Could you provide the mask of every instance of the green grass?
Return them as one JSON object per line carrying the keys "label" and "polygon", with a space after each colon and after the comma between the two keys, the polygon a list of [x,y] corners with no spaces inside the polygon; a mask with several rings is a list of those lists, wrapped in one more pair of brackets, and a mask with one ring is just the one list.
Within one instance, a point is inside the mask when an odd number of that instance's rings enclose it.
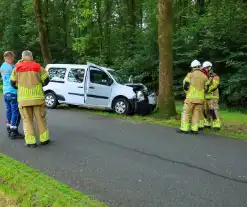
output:
{"label": "green grass", "polygon": [[[224,107],[220,110],[220,115],[222,122],[222,126],[223,124],[221,131],[217,132],[211,131],[213,130],[207,130],[209,129],[204,130],[204,133],[208,133],[226,136],[229,137],[237,138],[242,139],[247,139],[247,114],[243,114],[243,110],[239,110],[228,109]],[[107,112],[100,110],[88,110],[89,112],[100,115],[107,116],[135,121],[153,124],[155,124],[172,127],[177,128],[181,127],[180,126],[180,120],[178,119],[173,119],[167,120],[160,117],[160,114],[153,113],[153,114],[146,116],[128,116],[118,115],[113,113]],[[181,102],[176,102],[176,106],[178,114],[181,114],[183,105],[183,102],[179,101]]]}
{"label": "green grass", "polygon": [[[88,196],[81,193],[73,189],[66,185],[59,182],[54,179],[39,172],[23,164],[4,155],[0,153],[0,199],[1,197],[5,198],[6,202],[10,200],[12,202],[17,204],[11,206],[26,207],[88,207],[86,206],[95,207],[105,207],[106,205],[92,199]],[[5,205],[6,207],[9,205]]]}

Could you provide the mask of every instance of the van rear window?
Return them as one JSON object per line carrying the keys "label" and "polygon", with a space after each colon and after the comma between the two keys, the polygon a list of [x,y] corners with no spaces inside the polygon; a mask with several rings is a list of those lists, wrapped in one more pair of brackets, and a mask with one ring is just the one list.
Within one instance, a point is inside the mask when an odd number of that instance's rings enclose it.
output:
{"label": "van rear window", "polygon": [[50,79],[54,78],[55,76],[55,78],[64,79],[65,77],[66,72],[66,68],[50,68],[48,72],[49,72]]}

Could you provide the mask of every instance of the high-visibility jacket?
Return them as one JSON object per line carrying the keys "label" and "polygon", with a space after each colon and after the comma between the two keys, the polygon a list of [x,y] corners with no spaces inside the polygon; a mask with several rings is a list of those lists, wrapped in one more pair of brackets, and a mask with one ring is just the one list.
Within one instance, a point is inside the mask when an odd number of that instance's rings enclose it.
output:
{"label": "high-visibility jacket", "polygon": [[183,88],[185,92],[186,94],[189,88],[190,79],[191,75],[192,72],[189,72],[189,74],[188,72],[186,76],[183,80]]}
{"label": "high-visibility jacket", "polygon": [[205,89],[208,79],[208,77],[199,69],[197,69],[190,73],[190,75],[183,81],[189,83],[189,88],[186,94],[185,104],[186,103],[194,103],[203,104],[205,100]]}
{"label": "high-visibility jacket", "polygon": [[11,76],[11,84],[17,88],[18,88],[18,100],[19,106],[27,106],[40,105],[44,103],[44,97],[43,86],[48,84],[49,80],[49,75],[47,71],[37,63],[32,61],[25,61],[18,63],[14,69]]}
{"label": "high-visibility jacket", "polygon": [[214,73],[212,75],[211,73],[210,79],[210,83],[208,89],[205,94],[205,99],[208,100],[214,99],[218,100],[219,98],[219,92],[218,88],[220,83],[220,79],[218,75]]}

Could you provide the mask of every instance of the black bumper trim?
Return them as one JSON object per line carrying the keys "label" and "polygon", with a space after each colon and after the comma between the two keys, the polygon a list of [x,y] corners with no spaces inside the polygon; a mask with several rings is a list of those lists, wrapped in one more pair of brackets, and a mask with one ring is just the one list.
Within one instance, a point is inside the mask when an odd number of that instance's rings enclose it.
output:
{"label": "black bumper trim", "polygon": [[142,101],[138,101],[135,99],[131,100],[130,101],[131,106],[133,113],[134,113],[138,115],[147,115],[151,113],[152,113],[154,106],[150,104],[149,103],[148,99]]}

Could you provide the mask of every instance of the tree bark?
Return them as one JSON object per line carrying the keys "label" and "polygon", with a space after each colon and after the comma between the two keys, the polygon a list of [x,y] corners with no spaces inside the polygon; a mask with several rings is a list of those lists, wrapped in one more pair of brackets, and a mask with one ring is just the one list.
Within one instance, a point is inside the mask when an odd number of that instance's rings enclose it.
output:
{"label": "tree bark", "polygon": [[45,65],[50,63],[52,62],[52,58],[50,53],[48,41],[48,34],[46,26],[43,15],[42,8],[41,0],[35,0],[33,1],[34,5],[34,11],[38,28],[39,34],[40,44],[43,57]]}
{"label": "tree bark", "polygon": [[101,0],[97,0],[96,3],[97,17],[97,21],[99,29],[99,36],[100,34],[99,41],[99,49],[100,55],[102,54],[103,42],[103,27],[102,23],[103,25],[102,19],[101,4]]}
{"label": "tree bark", "polygon": [[172,55],[172,0],[158,0],[159,19],[158,28],[159,57],[160,59],[159,68],[159,94],[158,101],[159,113],[168,118],[176,115],[176,111],[173,90],[173,78]]}
{"label": "tree bark", "polygon": [[111,35],[111,23],[112,9],[112,5],[113,1],[111,0],[105,0],[105,6],[104,4],[105,12],[105,16],[104,23],[105,21],[104,30],[104,45],[106,49],[106,62],[109,66],[111,63],[111,39],[110,41]]}
{"label": "tree bark", "polygon": [[200,16],[201,14],[202,16],[205,12],[205,0],[197,0],[197,4]]}

